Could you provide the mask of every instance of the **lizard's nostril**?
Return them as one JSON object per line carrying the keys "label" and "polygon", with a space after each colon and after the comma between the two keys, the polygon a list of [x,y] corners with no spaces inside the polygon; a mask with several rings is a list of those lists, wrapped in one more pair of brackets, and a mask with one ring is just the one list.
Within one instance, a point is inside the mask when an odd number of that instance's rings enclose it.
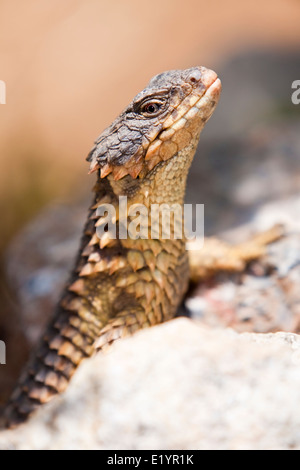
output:
{"label": "lizard's nostril", "polygon": [[195,69],[190,73],[188,78],[191,83],[191,84],[195,84],[199,82],[201,78],[202,75],[200,70],[199,69]]}

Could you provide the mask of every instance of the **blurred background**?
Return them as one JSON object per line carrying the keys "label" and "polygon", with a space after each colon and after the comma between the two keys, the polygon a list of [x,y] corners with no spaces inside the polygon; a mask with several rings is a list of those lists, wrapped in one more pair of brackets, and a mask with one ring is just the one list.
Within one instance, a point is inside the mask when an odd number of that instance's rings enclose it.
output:
{"label": "blurred background", "polygon": [[[190,177],[188,200],[208,204],[206,224],[208,233],[224,231],[249,219],[258,203],[297,193],[300,179],[300,146],[299,139],[300,107],[291,103],[292,82],[300,78],[300,4],[298,0],[263,0],[259,2],[234,0],[209,2],[202,0],[134,0],[105,2],[101,0],[0,0],[0,79],[6,82],[6,104],[0,105],[0,206],[1,214],[0,237],[1,273],[0,302],[0,339],[6,341],[8,365],[0,368],[1,393],[0,398],[4,399],[26,357],[31,338],[38,336],[36,331],[24,335],[25,322],[22,311],[35,311],[46,320],[56,294],[54,287],[59,289],[70,259],[74,257],[78,235],[85,213],[94,177],[87,175],[88,167],[85,158],[95,139],[155,74],[170,69],[204,65],[215,70],[223,81],[223,93],[219,107],[205,131]],[[56,271],[41,271],[51,262],[56,263]]]}

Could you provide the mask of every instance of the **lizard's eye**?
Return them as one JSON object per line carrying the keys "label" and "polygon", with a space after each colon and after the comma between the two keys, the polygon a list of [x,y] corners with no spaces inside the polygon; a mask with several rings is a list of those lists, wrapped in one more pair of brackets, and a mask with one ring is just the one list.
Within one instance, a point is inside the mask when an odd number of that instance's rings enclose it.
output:
{"label": "lizard's eye", "polygon": [[151,100],[144,102],[140,107],[139,112],[145,116],[148,117],[153,117],[157,116],[160,112],[163,105],[162,101],[158,100]]}
{"label": "lizard's eye", "polygon": [[144,107],[143,111],[149,113],[147,114],[152,114],[158,111],[159,109],[159,107],[157,103],[150,103],[148,104]]}

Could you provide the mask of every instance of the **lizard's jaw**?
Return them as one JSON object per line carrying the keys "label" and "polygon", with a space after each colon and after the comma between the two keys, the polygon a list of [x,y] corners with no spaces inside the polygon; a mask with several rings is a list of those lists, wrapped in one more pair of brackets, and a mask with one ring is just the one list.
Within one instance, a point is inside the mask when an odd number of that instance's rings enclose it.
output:
{"label": "lizard's jaw", "polygon": [[183,149],[194,137],[199,138],[200,133],[208,119],[210,118],[218,102],[221,91],[221,81],[213,71],[205,69],[207,71],[201,83],[205,85],[205,90],[201,87],[197,88],[191,92],[173,112],[164,123],[163,130],[155,140],[148,147],[145,157],[147,163],[148,171],[161,161],[166,161]]}

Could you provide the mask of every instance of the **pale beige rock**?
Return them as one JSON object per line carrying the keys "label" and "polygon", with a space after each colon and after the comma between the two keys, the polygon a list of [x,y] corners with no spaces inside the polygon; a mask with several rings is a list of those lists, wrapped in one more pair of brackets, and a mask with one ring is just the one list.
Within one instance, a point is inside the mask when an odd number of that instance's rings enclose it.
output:
{"label": "pale beige rock", "polygon": [[300,449],[300,336],[289,333],[279,333],[263,335],[249,333],[239,334],[230,329],[223,330],[200,326],[194,321],[181,318],[139,333],[116,344],[109,354],[98,356],[84,363],[79,369],[66,393],[44,408],[26,424],[14,431],[0,431],[0,449],[6,449],[189,449]]}

